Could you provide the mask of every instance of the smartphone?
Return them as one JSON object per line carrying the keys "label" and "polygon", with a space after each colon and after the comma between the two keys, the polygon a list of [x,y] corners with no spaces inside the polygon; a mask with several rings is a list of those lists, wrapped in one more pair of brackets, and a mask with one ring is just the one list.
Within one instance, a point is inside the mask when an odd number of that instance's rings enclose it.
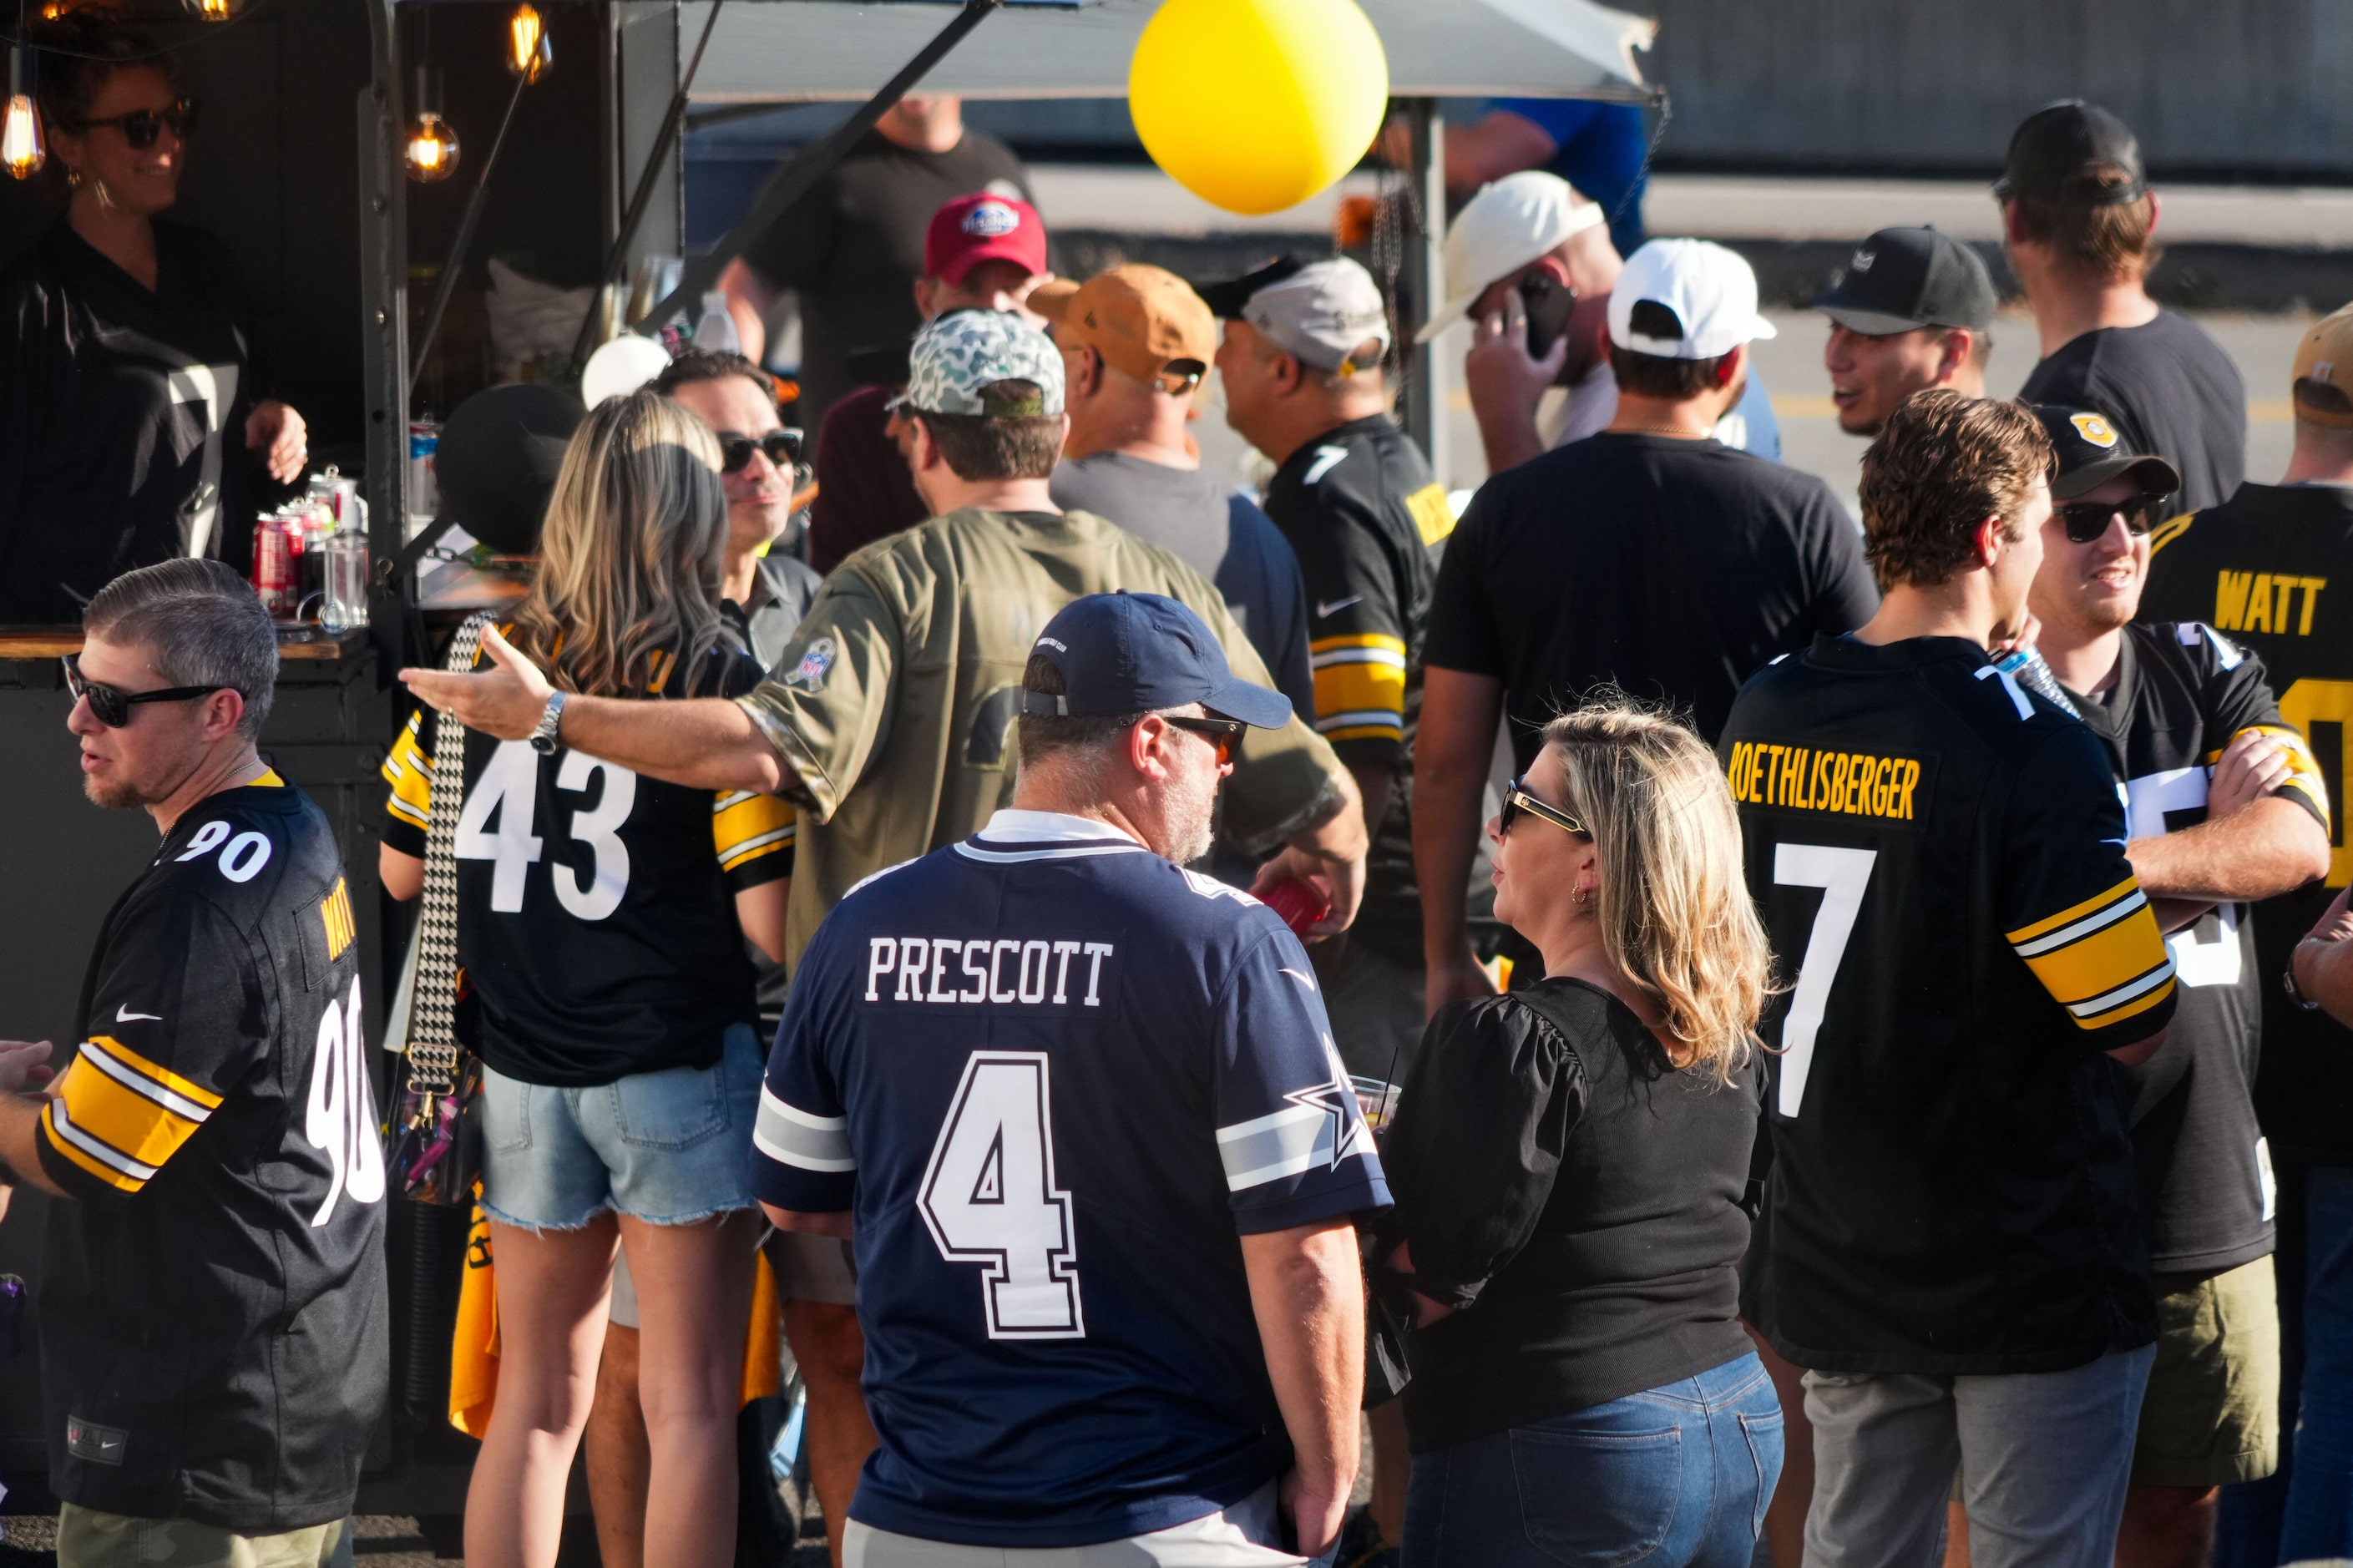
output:
{"label": "smartphone", "polygon": [[1575,290],[1541,268],[1522,279],[1517,286],[1525,313],[1527,351],[1532,358],[1543,359],[1564,331],[1578,300]]}

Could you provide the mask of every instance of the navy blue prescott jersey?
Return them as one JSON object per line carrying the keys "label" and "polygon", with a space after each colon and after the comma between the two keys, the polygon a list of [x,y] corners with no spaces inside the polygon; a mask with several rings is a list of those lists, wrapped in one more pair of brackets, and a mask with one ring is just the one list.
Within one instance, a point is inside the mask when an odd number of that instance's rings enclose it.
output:
{"label": "navy blue prescott jersey", "polygon": [[797,970],[768,1072],[756,1132],[759,1195],[783,1209],[854,1213],[868,1404],[880,1438],[849,1513],[874,1528],[924,1539],[1006,1547],[1073,1547],[1159,1530],[1235,1504],[1289,1466],[1290,1447],[1263,1361],[1239,1237],[1386,1207],[1389,1196],[1301,944],[1279,918],[1238,890],[1180,868],[1101,824],[1065,816],[1000,810],[980,835],[869,879],[824,921]]}

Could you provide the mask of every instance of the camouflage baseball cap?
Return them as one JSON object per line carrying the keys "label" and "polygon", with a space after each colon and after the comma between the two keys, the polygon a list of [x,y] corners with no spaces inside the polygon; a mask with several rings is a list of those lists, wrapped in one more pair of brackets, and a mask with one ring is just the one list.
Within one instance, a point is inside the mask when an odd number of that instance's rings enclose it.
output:
{"label": "camouflage baseball cap", "polygon": [[[1051,340],[1015,314],[968,308],[944,314],[922,328],[912,347],[909,384],[892,406],[935,414],[1014,417],[1062,415],[1064,408],[1063,359]],[[1039,393],[1016,399],[982,395],[993,384],[1015,381],[1031,383]]]}

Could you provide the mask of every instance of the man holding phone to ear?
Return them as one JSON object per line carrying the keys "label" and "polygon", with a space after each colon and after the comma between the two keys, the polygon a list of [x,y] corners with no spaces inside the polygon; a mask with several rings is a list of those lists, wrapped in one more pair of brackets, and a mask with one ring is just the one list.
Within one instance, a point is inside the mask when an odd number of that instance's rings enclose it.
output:
{"label": "man holding phone to ear", "polygon": [[[1491,474],[1609,427],[1617,411],[1618,388],[1607,353],[1609,300],[1623,265],[1600,208],[1555,174],[1529,170],[1484,184],[1451,224],[1444,247],[1449,301],[1416,335],[1424,343],[1465,317],[1473,321],[1473,343],[1464,358],[1465,379]],[[1752,374],[1739,399],[1711,432],[1719,442],[1778,460],[1780,442],[1768,395]],[[1568,392],[1567,414],[1548,438],[1539,425],[1539,406],[1546,392],[1557,386]]]}

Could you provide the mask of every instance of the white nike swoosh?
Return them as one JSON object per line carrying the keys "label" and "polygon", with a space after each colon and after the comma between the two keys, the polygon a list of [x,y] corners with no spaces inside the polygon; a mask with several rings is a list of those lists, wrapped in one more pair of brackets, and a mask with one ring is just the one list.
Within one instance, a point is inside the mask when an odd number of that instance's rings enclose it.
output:
{"label": "white nike swoosh", "polygon": [[1358,595],[1330,603],[1318,602],[1315,607],[1315,618],[1324,618],[1336,614],[1342,610],[1362,602],[1364,595]]}
{"label": "white nike swoosh", "polygon": [[117,1022],[121,1023],[135,1021],[160,1021],[160,1016],[129,1012],[126,1005],[118,1007]]}
{"label": "white nike swoosh", "polygon": [[1318,988],[1313,977],[1296,970],[1282,966],[1279,972],[1291,976],[1304,985],[1311,993],[1316,992]]}

